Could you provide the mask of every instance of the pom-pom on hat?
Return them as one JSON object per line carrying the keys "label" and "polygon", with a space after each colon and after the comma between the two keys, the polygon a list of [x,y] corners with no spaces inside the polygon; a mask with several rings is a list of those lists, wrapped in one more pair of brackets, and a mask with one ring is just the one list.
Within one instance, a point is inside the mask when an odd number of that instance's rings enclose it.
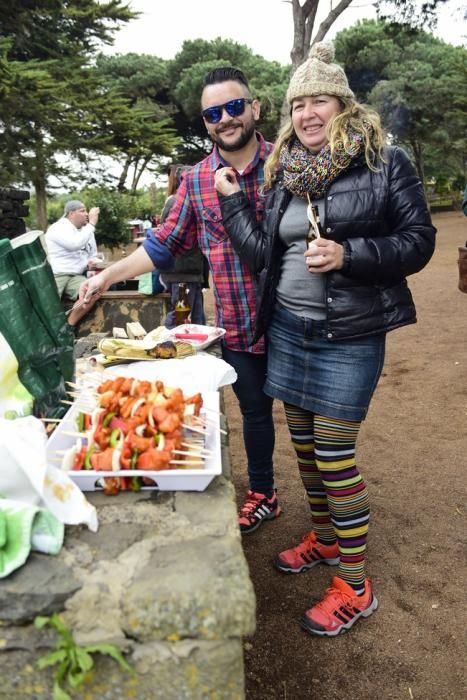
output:
{"label": "pom-pom on hat", "polygon": [[290,81],[286,96],[289,106],[295,98],[325,94],[353,98],[354,94],[350,88],[343,67],[333,62],[335,51],[332,43],[324,42],[318,42],[311,48],[308,59],[297,68]]}
{"label": "pom-pom on hat", "polygon": [[64,208],[64,212],[63,216],[67,216],[69,213],[78,209],[86,209],[86,205],[80,201],[78,200],[71,200],[67,201]]}

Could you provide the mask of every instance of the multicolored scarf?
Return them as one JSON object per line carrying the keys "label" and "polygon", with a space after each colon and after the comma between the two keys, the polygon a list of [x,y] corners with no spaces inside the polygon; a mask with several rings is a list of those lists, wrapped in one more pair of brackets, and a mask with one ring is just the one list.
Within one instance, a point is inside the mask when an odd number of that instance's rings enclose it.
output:
{"label": "multicolored scarf", "polygon": [[364,143],[362,134],[350,131],[349,136],[350,145],[345,150],[342,142],[336,146],[333,160],[329,143],[316,154],[311,153],[297,138],[284,144],[280,152],[279,161],[283,171],[283,179],[285,188],[297,196],[304,198],[309,194],[311,198],[318,199],[322,198],[328,187],[336,177],[350,166],[364,151]]}

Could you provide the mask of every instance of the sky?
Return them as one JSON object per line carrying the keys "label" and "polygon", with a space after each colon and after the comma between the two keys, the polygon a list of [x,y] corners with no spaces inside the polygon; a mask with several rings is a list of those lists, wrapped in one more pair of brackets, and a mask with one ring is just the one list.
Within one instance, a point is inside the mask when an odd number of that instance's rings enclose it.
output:
{"label": "sky", "polygon": [[[134,10],[142,13],[140,17],[127,24],[115,34],[115,41],[112,47],[104,49],[105,53],[148,53],[167,59],[173,58],[185,40],[200,38],[211,40],[217,37],[228,38],[247,46],[268,60],[276,60],[282,64],[289,64],[293,33],[292,8],[287,0],[236,0],[229,2],[218,0],[129,0],[128,4]],[[464,3],[457,0],[449,0],[444,6],[440,14],[438,28],[434,33],[445,41],[455,44],[465,44],[467,31],[461,9]],[[377,17],[372,0],[355,0],[341,15],[326,37],[332,39],[337,32],[356,23],[360,19]],[[315,31],[331,6],[331,0],[322,0],[320,4],[321,11],[315,24]]]}

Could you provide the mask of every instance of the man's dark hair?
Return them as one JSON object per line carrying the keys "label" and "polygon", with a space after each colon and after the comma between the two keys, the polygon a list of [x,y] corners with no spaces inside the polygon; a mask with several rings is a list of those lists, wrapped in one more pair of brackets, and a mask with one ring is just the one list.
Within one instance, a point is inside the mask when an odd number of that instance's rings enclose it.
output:
{"label": "man's dark hair", "polygon": [[205,76],[203,82],[203,89],[209,85],[230,81],[236,81],[244,85],[248,90],[249,88],[248,80],[242,71],[233,67],[220,67],[208,72]]}

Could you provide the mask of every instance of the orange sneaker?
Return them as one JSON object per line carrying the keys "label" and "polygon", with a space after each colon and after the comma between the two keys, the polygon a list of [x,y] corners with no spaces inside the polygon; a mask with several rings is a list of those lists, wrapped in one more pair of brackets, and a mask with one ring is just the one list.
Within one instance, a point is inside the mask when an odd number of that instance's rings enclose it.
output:
{"label": "orange sneaker", "polygon": [[370,580],[365,578],[365,593],[361,596],[357,596],[353,588],[339,577],[335,576],[332,580],[331,586],[326,592],[322,600],[305,613],[304,617],[300,621],[301,626],[307,631],[313,634],[332,637],[349,630],[360,617],[368,617],[378,608],[378,602],[372,591]]}
{"label": "orange sneaker", "polygon": [[276,518],[281,514],[281,509],[278,503],[277,498],[275,493],[269,498],[264,494],[248,490],[246,500],[239,512],[239,525],[241,534],[248,534],[254,531],[261,525],[263,521]]}
{"label": "orange sneaker", "polygon": [[317,541],[317,537],[316,532],[312,531],[304,536],[300,544],[290,549],[283,551],[274,558],[273,563],[276,568],[285,573],[298,573],[310,569],[319,564],[338,565],[340,560],[337,542],[330,545],[325,545]]}

